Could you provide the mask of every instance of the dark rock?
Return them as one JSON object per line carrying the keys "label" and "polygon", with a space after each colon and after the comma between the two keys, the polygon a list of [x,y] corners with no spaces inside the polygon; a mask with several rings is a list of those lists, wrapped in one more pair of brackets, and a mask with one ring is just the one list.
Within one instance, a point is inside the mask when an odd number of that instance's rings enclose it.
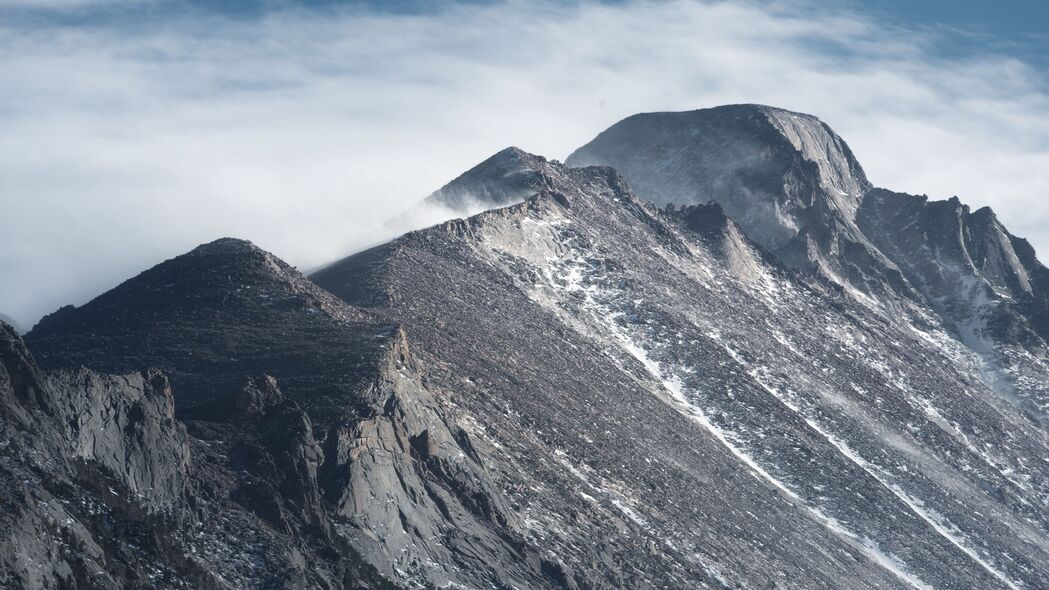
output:
{"label": "dark rock", "polygon": [[[178,411],[188,422],[198,469],[190,476],[200,484],[198,497],[233,513],[250,528],[266,527],[265,535],[287,538],[309,564],[307,580],[327,580],[348,562],[362,561],[379,576],[438,584],[495,581],[509,585],[542,579],[537,548],[524,543],[512,528],[500,493],[469,451],[459,447],[467,438],[423,382],[423,371],[409,351],[403,332],[386,318],[345,304],[272,256],[241,240],[219,240],[155,267],[80,308],[65,310],[45,318],[28,337],[50,368],[82,364],[97,370],[158,366],[171,376]],[[199,566],[228,580],[264,580],[239,565],[285,546],[280,542],[257,547],[216,540],[222,550],[199,559]],[[223,529],[205,528],[207,535],[218,535]],[[273,376],[245,380],[258,373]]]}
{"label": "dark rock", "polygon": [[11,327],[16,333],[23,333],[24,331],[13,318],[2,313],[0,313],[0,323],[5,323]]}

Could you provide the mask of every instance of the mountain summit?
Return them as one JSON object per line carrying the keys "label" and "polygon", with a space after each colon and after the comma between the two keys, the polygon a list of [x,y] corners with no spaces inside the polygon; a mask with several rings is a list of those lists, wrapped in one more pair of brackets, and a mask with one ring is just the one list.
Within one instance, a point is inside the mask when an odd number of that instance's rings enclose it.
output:
{"label": "mountain summit", "polygon": [[534,195],[545,187],[550,187],[560,174],[545,158],[528,153],[516,147],[508,147],[492,156],[447,184],[429,196],[425,202],[461,211],[493,208],[514,204]]}
{"label": "mountain summit", "polygon": [[[1033,546],[1009,540],[1035,513],[1044,532],[1049,513],[1018,506],[1043,502],[1024,478],[1048,482],[1049,473],[1036,458],[1049,442],[1034,421],[991,390],[979,374],[977,356],[950,337],[929,309],[892,315],[823,275],[795,272],[753,239],[717,203],[658,208],[639,199],[615,169],[550,164],[543,190],[521,203],[422,230],[331,265],[310,279],[350,303],[404,324],[431,384],[454,393],[455,407],[468,416],[486,465],[508,492],[507,503],[524,516],[524,536],[546,544],[578,587],[756,587],[790,570],[789,588],[982,586],[1012,588],[1049,575],[1034,571]],[[604,554],[620,565],[618,581],[597,565]],[[485,175],[491,192],[502,194],[505,176]],[[1019,479],[1001,461],[1028,466]],[[1003,450],[988,458],[984,445]]]}
{"label": "mountain summit", "polygon": [[849,147],[831,128],[814,116],[761,105],[734,105],[684,112],[642,113],[620,121],[571,154],[567,160],[569,166],[607,165],[623,174],[640,197],[662,206],[719,202],[751,238],[797,268],[818,271],[868,291],[903,287],[898,270],[873,247],[855,224],[856,212],[871,185]]}
{"label": "mountain summit", "polygon": [[[953,335],[983,357],[987,373],[1001,391],[1040,416],[1047,416],[1049,393],[1036,382],[1048,374],[1044,361],[1049,333],[1049,289],[1046,284],[1047,271],[1026,242],[1011,235],[988,208],[973,213],[956,198],[938,202],[873,187],[850,148],[831,128],[814,116],[761,105],[733,105],[683,112],[638,114],[618,122],[568,157],[568,166],[606,165],[619,171],[641,198],[663,205],[684,205],[717,201],[748,236],[793,268],[822,275],[890,314],[921,316],[928,310],[939,316]],[[1032,358],[1023,351],[1037,350]]]}

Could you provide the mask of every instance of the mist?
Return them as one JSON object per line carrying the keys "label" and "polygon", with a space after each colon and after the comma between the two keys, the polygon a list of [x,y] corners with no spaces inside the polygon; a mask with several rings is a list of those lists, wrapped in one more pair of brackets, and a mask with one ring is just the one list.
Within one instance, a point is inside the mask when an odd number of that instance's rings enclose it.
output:
{"label": "mist", "polygon": [[[727,103],[758,102],[816,114],[845,138],[875,185],[942,198],[956,195],[974,207],[990,204],[1013,233],[1029,238],[1042,253],[1049,246],[1049,91],[1045,70],[1007,55],[987,51],[953,57],[939,48],[955,32],[895,28],[846,7],[818,10],[803,2],[633,2],[507,3],[480,6],[448,3],[425,13],[397,14],[360,8],[313,10],[280,7],[246,19],[193,10],[141,19],[4,19],[0,32],[0,209],[5,233],[0,249],[0,310],[28,329],[44,314],[66,304],[80,304],[158,262],[225,235],[248,239],[303,269],[314,268],[406,230],[385,223],[476,163],[510,145],[559,160],[613,123],[635,112],[702,108]],[[434,223],[454,213],[436,210],[416,223]],[[81,11],[92,2],[69,2]]]}

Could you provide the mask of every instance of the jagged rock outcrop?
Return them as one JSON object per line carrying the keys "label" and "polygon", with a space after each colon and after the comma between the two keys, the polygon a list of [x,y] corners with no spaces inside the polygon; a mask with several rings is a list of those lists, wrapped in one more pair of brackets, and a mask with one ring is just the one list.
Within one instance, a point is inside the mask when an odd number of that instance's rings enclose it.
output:
{"label": "jagged rock outcrop", "polygon": [[669,220],[674,220],[702,242],[705,247],[739,278],[743,279],[762,275],[762,266],[775,266],[781,264],[778,259],[759,246],[750,241],[736,223],[729,218],[720,204],[716,202],[701,205],[669,206],[663,212]]}
{"label": "jagged rock outcrop", "polygon": [[1049,270],[1038,261],[1030,243],[1009,233],[988,206],[973,212],[956,197],[943,201],[931,201],[926,197],[875,189],[867,195],[858,213],[858,224],[876,245],[898,264],[911,284],[915,286],[956,337],[985,359],[987,376],[1000,392],[1045,423],[1049,415],[1049,353],[1046,342],[1049,337]]}
{"label": "jagged rock outcrop", "polygon": [[879,189],[869,193],[860,210],[859,223],[881,249],[897,260],[910,281],[922,291],[954,325],[965,342],[975,349],[987,346],[981,339],[1014,343],[1023,346],[1042,344],[1049,336],[1049,271],[1037,260],[1033,249],[1027,241],[1010,234],[988,206],[973,212],[956,197],[943,201],[931,201],[926,197],[912,196]]}
{"label": "jagged rock outcrop", "polygon": [[[117,588],[134,579],[142,586],[171,572],[158,555],[157,539],[163,532],[149,533],[145,528],[173,526],[185,517],[189,445],[184,428],[173,419],[170,387],[163,375],[155,371],[118,376],[102,375],[85,370],[42,373],[12,327],[0,323],[0,486],[5,510],[0,511],[0,586],[15,588]],[[108,537],[103,530],[121,528],[124,538]],[[160,566],[146,565],[151,559],[162,562]]]}

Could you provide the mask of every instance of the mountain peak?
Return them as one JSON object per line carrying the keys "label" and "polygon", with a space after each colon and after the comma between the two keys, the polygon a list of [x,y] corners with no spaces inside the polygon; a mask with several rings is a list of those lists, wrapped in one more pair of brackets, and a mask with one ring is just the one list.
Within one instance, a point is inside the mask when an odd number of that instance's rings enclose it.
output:
{"label": "mountain peak", "polygon": [[188,253],[190,255],[208,255],[221,254],[225,255],[232,254],[249,254],[254,253],[265,252],[251,241],[238,238],[227,237],[223,237],[210,242],[199,245]]}
{"label": "mountain peak", "polygon": [[59,318],[83,313],[92,314],[115,314],[114,320],[122,323],[143,320],[136,315],[140,312],[154,313],[159,303],[171,313],[181,310],[187,313],[197,313],[204,303],[219,299],[228,307],[249,294],[270,293],[274,298],[279,293],[304,293],[311,290],[308,281],[293,267],[247,240],[231,238],[222,238],[198,246],[188,252],[160,263],[121,284],[80,307],[66,306],[42,319],[33,332],[37,334],[48,329]]}
{"label": "mountain peak", "polygon": [[[568,166],[607,165],[621,172],[638,196],[660,206],[701,204],[716,200],[749,238],[793,267],[812,270],[858,285],[896,283],[894,266],[876,252],[854,222],[864,195],[873,188],[849,147],[831,128],[814,116],[759,104],[739,104],[682,112],[639,113],[615,124],[568,157]],[[849,252],[857,254],[859,262],[841,259]]]}
{"label": "mountain peak", "polygon": [[[249,361],[246,368],[241,362],[262,350],[272,358],[285,348],[293,348],[289,356],[301,355],[303,349],[322,337],[353,343],[363,337],[348,333],[350,325],[368,325],[364,333],[387,331],[388,327],[333,297],[279,258],[247,241],[225,238],[196,247],[187,253],[158,264],[79,307],[67,306],[43,318],[26,337],[43,368],[60,368],[80,365],[115,374],[152,366],[164,369],[180,387],[180,398],[195,403],[197,398],[233,388],[244,374],[258,373]],[[304,390],[292,378],[289,391]],[[287,377],[290,373],[277,372],[276,377]],[[200,366],[210,369],[200,374]]]}
{"label": "mountain peak", "polygon": [[474,213],[489,208],[503,206],[522,201],[550,184],[550,177],[558,175],[556,167],[543,157],[531,154],[519,148],[511,146],[498,152],[453,180],[427,198],[425,202],[459,211]]}
{"label": "mountain peak", "polygon": [[[697,204],[716,199],[745,226],[762,225],[772,246],[790,240],[800,229],[797,211],[819,206],[840,211],[845,218],[852,218],[863,194],[872,187],[848,145],[827,125],[814,116],[764,105],[740,104],[691,111],[643,113],[621,120],[567,158],[569,166],[608,165],[622,172],[639,196],[662,206],[670,204]],[[749,220],[738,214],[755,208],[775,210],[766,214],[750,212]]]}

